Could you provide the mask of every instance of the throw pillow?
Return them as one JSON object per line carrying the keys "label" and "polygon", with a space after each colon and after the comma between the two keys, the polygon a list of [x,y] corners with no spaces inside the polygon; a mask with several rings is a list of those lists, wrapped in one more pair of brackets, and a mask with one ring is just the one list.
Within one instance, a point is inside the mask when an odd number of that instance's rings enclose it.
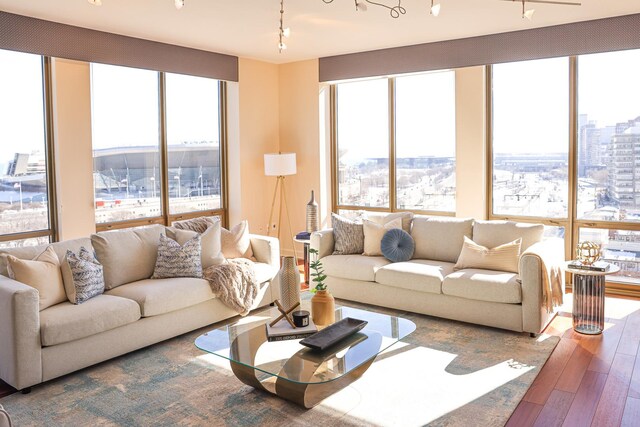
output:
{"label": "throw pillow", "polygon": [[454,269],[472,268],[476,268],[509,272],[518,273],[518,265],[522,240],[523,239],[519,238],[511,242],[490,249],[476,243],[465,236],[462,249],[459,257]]}
{"label": "throw pillow", "polygon": [[[218,220],[201,234],[201,250],[202,268],[205,269],[212,266],[221,264],[225,262],[225,258],[222,254],[221,247],[221,226]],[[168,227],[166,231],[167,236],[177,242],[182,246],[187,242],[197,236],[197,232],[193,231]]]}
{"label": "throw pillow", "polygon": [[45,250],[32,260],[23,260],[7,254],[7,262],[9,277],[24,284],[28,285],[38,290],[39,296],[39,310],[41,311],[51,306],[67,301],[61,273],[59,260],[52,246],[48,246]]}
{"label": "throw pillow", "polygon": [[405,212],[383,213],[378,213],[368,212],[366,215],[366,219],[373,221],[381,225],[383,225],[389,222],[398,218],[402,219],[402,229],[407,232],[410,232],[411,228],[411,225],[414,215],[412,212]]}
{"label": "throw pillow", "polygon": [[174,221],[172,224],[173,227],[177,229],[194,231],[200,234],[204,233],[209,227],[214,226],[217,222],[218,226],[220,222],[220,217],[196,217],[198,218],[187,219],[189,220]]}
{"label": "throw pillow", "polygon": [[392,262],[404,262],[410,260],[414,254],[415,244],[410,234],[403,230],[398,228],[395,228],[387,231],[384,235],[381,242],[381,250],[384,257]]}
{"label": "throw pillow", "polygon": [[153,274],[152,279],[156,279],[182,277],[188,277],[203,278],[201,258],[201,236],[197,235],[183,245],[168,237],[161,233],[158,249],[158,253],[155,268]]}
{"label": "throw pillow", "polygon": [[71,251],[67,250],[65,258],[61,266],[66,293],[69,300],[72,304],[80,304],[94,297],[102,294],[105,288],[103,267],[97,260],[94,255],[88,251],[85,247],[81,247],[78,254]]}
{"label": "throw pillow", "polygon": [[364,244],[364,250],[363,255],[370,256],[382,256],[381,245],[382,238],[387,231],[393,229],[402,229],[402,218],[397,218],[382,225],[366,219],[363,222]]}
{"label": "throw pillow", "polygon": [[364,252],[364,235],[363,226],[361,223],[357,223],[339,215],[332,213],[332,224],[334,239],[334,255],[361,254]]}
{"label": "throw pillow", "polygon": [[249,225],[247,220],[244,220],[230,229],[221,228],[221,238],[222,254],[227,258],[252,258],[253,256],[251,245],[249,229]]}

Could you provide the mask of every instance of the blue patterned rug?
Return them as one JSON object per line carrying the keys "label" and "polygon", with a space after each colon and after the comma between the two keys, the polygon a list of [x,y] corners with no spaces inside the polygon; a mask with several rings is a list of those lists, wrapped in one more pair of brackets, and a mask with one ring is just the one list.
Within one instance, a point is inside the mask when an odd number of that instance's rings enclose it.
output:
{"label": "blue patterned rug", "polygon": [[[379,356],[366,373],[350,386],[328,398],[312,410],[305,410],[285,401],[245,385],[235,378],[226,360],[201,352],[193,344],[196,337],[214,327],[207,327],[37,386],[27,395],[16,394],[0,399],[17,426],[166,426],[185,425],[228,426],[351,426],[372,425],[501,426],[507,421],[558,342],[557,337],[543,335],[536,339],[523,334],[375,307],[374,310],[403,316],[415,322],[418,330]],[[368,308],[362,304],[344,303],[352,306]]]}

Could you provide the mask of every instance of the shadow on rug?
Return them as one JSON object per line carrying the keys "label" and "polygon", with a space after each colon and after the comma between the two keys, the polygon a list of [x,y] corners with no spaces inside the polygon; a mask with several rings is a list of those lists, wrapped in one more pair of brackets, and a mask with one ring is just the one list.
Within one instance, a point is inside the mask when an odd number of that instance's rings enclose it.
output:
{"label": "shadow on rug", "polygon": [[[311,410],[305,410],[288,402],[245,385],[235,378],[226,360],[200,351],[193,344],[196,337],[214,327],[210,326],[100,364],[35,387],[29,395],[16,394],[0,399],[18,426],[41,425],[160,426],[183,425],[234,426],[258,425],[263,426],[330,426],[391,425],[502,426],[513,412],[560,339],[543,335],[535,340],[528,335],[376,307],[371,308],[376,311],[399,315],[415,322],[418,328],[415,332],[380,355],[366,373],[350,386],[333,395]],[[363,304],[347,303],[343,305],[368,308]]]}

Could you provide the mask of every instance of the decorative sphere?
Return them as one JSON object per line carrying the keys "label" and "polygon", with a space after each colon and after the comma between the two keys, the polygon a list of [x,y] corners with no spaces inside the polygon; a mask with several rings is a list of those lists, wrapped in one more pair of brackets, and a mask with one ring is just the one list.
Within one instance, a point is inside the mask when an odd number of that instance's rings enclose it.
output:
{"label": "decorative sphere", "polygon": [[601,252],[601,247],[596,243],[589,241],[579,242],[576,248],[576,256],[579,261],[583,264],[588,265],[592,264],[600,258]]}

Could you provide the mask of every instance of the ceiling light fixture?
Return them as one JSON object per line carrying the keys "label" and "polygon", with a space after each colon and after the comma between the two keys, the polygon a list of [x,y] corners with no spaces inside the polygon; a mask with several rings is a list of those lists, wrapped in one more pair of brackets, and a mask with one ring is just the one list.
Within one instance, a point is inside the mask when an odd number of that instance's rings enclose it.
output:
{"label": "ceiling light fixture", "polygon": [[89,3],[95,6],[100,6],[102,5],[102,1],[100,0],[87,0],[88,2]]}
{"label": "ceiling light fixture", "polygon": [[[367,7],[366,3],[362,2],[363,1],[354,0],[356,11],[366,12],[367,11]],[[326,1],[325,3],[327,3]]]}
{"label": "ceiling light fixture", "polygon": [[434,0],[431,0],[431,3],[430,14],[434,16],[434,17],[438,17],[439,13],[440,13],[441,5],[440,3],[434,4]]}
{"label": "ceiling light fixture", "polygon": [[[367,10],[367,3],[373,5],[381,7],[387,9],[389,13],[392,18],[398,18],[402,15],[406,14],[406,10],[401,4],[401,0],[397,0],[397,5],[391,6],[381,3],[370,0],[354,0],[356,8],[356,11],[361,11],[363,12]],[[327,4],[333,3],[334,0],[323,0],[324,3]]]}
{"label": "ceiling light fixture", "polygon": [[185,2],[185,0],[175,0],[175,8],[179,10],[184,6]]}
{"label": "ceiling light fixture", "polygon": [[288,38],[291,32],[289,27],[285,28],[283,27],[284,5],[284,0],[280,0],[280,9],[279,32],[279,41],[278,45],[279,53],[282,53],[282,51],[287,49],[287,47],[283,40],[284,38]]}
{"label": "ceiling light fixture", "polygon": [[522,18],[527,18],[528,20],[532,20],[532,18],[535,12],[535,9],[526,9],[525,4],[525,0],[522,0]]}

